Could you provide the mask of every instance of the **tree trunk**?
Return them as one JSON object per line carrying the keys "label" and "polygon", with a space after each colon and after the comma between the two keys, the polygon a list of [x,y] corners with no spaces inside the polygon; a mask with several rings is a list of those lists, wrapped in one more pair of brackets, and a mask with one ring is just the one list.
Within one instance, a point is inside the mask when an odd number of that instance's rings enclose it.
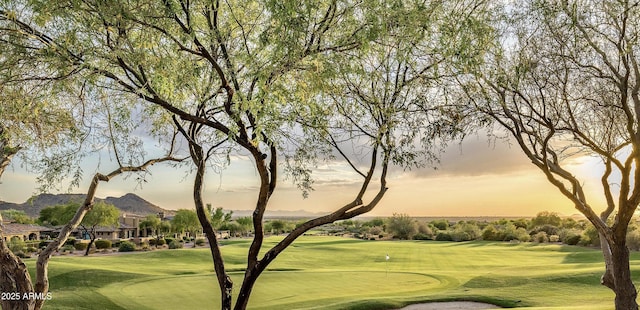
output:
{"label": "tree trunk", "polygon": [[616,242],[612,245],[610,245],[612,256],[612,269],[614,286],[613,290],[615,294],[615,310],[638,310],[638,305],[636,300],[637,296],[637,292],[632,280],[631,276],[629,260],[629,251],[626,245],[625,234],[614,239]]}
{"label": "tree trunk", "polygon": [[[3,219],[0,214],[0,292],[11,295],[0,300],[0,305],[3,310],[16,309],[20,310],[25,309],[34,309],[35,305],[35,300],[24,298],[24,294],[33,293],[33,287],[30,276],[24,263],[10,251],[4,239],[2,223]],[[3,136],[4,128],[0,124],[0,177],[2,175],[14,156],[20,149],[20,147],[11,147],[7,139]]]}
{"label": "tree trunk", "polygon": [[87,247],[85,251],[85,252],[84,256],[88,256],[91,248],[94,243],[95,239],[93,238],[91,238],[90,242]]}
{"label": "tree trunk", "polygon": [[[197,167],[197,172],[194,180],[193,195],[196,212],[204,233],[209,241],[209,245],[217,280],[220,288],[221,298],[221,310],[232,310],[232,293],[233,283],[230,277],[226,272],[223,259],[215,232],[206,211],[202,196],[203,185],[206,166],[204,154],[201,146],[190,139],[190,152],[192,160]],[[194,240],[194,248],[195,246],[195,238]],[[182,132],[187,137],[186,133]]]}
{"label": "tree trunk", "polygon": [[601,251],[602,251],[605,264],[605,273],[601,277],[601,284],[607,287],[612,290],[615,290],[615,280],[613,274],[613,255],[608,241],[603,233],[599,233],[600,243],[601,247]]}
{"label": "tree trunk", "polygon": [[252,270],[247,270],[238,296],[235,305],[234,310],[244,310],[247,308],[249,299],[253,288],[259,276],[264,268],[259,268],[259,266],[255,266],[257,267]]}
{"label": "tree trunk", "polygon": [[2,218],[0,215],[0,266],[1,270],[0,281],[0,292],[4,293],[0,303],[3,310],[28,310],[35,309],[35,299],[24,298],[29,296],[29,293],[33,293],[33,287],[30,276],[24,263],[10,251],[5,242],[1,226],[2,222]]}

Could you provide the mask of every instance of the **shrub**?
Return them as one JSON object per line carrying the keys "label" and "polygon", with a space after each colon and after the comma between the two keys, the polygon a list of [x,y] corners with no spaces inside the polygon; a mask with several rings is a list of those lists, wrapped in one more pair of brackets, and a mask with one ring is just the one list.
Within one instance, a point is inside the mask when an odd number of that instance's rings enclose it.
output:
{"label": "shrub", "polygon": [[481,232],[477,225],[473,223],[458,223],[455,228],[451,235],[454,241],[465,241],[476,240],[481,236]]}
{"label": "shrub", "polygon": [[375,235],[379,235],[383,232],[381,227],[377,226],[376,226],[369,228],[369,234]]}
{"label": "shrub", "polygon": [[205,239],[203,238],[199,238],[195,240],[195,244],[198,246],[201,246],[205,244]]}
{"label": "shrub", "polygon": [[483,240],[492,241],[502,241],[505,237],[500,235],[500,234],[494,225],[487,225],[482,232],[482,236],[481,234]]}
{"label": "shrub", "polygon": [[74,248],[77,250],[81,251],[86,250],[86,249],[88,245],[87,243],[83,243],[79,242],[75,244],[74,243]]}
{"label": "shrub", "polygon": [[23,252],[23,251],[25,247],[25,242],[19,237],[15,237],[15,236],[11,238],[9,244],[9,249],[14,253]]}
{"label": "shrub", "polygon": [[37,251],[38,250],[34,247],[30,246],[31,247],[27,247],[26,250],[27,253],[33,253]]}
{"label": "shrub", "polygon": [[447,230],[447,229],[449,226],[448,220],[442,219],[440,220],[434,220],[430,222],[431,225],[435,227],[439,230]]}
{"label": "shrub", "polygon": [[111,241],[102,239],[95,241],[95,245],[97,249],[108,249],[112,247],[112,245]]}
{"label": "shrub", "polygon": [[503,241],[508,241],[517,240],[523,242],[531,241],[530,240],[531,238],[526,229],[519,227],[517,228],[514,224],[510,223],[505,226],[503,231],[504,237]]}
{"label": "shrub", "polygon": [[61,248],[62,252],[68,252],[73,253],[75,249],[76,248],[72,245],[68,244],[66,245],[65,245]]}
{"label": "shrub", "polygon": [[566,238],[563,242],[568,245],[576,245],[580,242],[581,238],[581,235],[579,235],[575,234],[577,235],[572,235]]}
{"label": "shrub", "polygon": [[135,244],[131,242],[127,241],[123,241],[122,243],[121,241],[118,251],[121,252],[128,252],[135,251]]}
{"label": "shrub", "polygon": [[167,243],[165,244],[169,244],[175,240],[172,238],[166,238],[163,240]]}
{"label": "shrub", "polygon": [[600,246],[600,243],[599,234],[593,225],[589,225],[583,232],[583,233],[580,240],[580,245],[593,246]]}
{"label": "shrub", "polygon": [[161,246],[165,244],[166,244],[166,243],[165,239],[158,239],[160,240],[156,240],[156,244],[159,246]]}
{"label": "shrub", "polygon": [[74,245],[75,243],[75,239],[74,237],[70,237],[66,240],[68,241],[65,241],[64,245]]}
{"label": "shrub", "polygon": [[27,254],[21,251],[19,251],[14,254],[20,258],[24,259],[25,258],[29,258],[31,257],[30,254]]}
{"label": "shrub", "polygon": [[394,213],[393,217],[387,219],[387,227],[388,231],[392,234],[394,238],[409,240],[417,233],[418,226],[414,219],[412,219],[409,215],[405,214],[396,214]]}
{"label": "shrub", "polygon": [[558,227],[550,225],[543,225],[541,226],[537,226],[533,229],[531,230],[530,235],[533,236],[540,232],[544,231],[547,235],[547,236],[560,234],[559,233],[559,231]]}
{"label": "shrub", "polygon": [[155,239],[150,239],[148,242],[149,246],[156,246],[157,244],[157,240]]}
{"label": "shrub", "polygon": [[432,237],[434,233],[433,234],[433,230],[429,226],[424,223],[419,223],[418,226],[418,233],[424,235],[428,235],[426,236]]}
{"label": "shrub", "polygon": [[542,231],[541,231],[537,233],[532,237],[533,241],[540,243],[544,243],[549,242],[549,239],[546,232]]}
{"label": "shrub", "polygon": [[183,244],[181,242],[177,242],[174,240],[172,240],[170,244],[169,242],[169,249],[178,249],[183,247]]}
{"label": "shrub", "polygon": [[560,241],[568,245],[574,245],[578,244],[581,238],[582,231],[581,231],[577,229],[562,229],[559,231],[559,235]]}
{"label": "shrub", "polygon": [[413,236],[413,240],[431,240],[431,236],[428,235],[423,233],[419,233]]}
{"label": "shrub", "polygon": [[447,232],[439,232],[436,236],[435,240],[438,241],[453,241],[453,239],[451,235]]}
{"label": "shrub", "polygon": [[550,235],[549,238],[549,242],[559,242],[560,240],[560,239],[559,235]]}

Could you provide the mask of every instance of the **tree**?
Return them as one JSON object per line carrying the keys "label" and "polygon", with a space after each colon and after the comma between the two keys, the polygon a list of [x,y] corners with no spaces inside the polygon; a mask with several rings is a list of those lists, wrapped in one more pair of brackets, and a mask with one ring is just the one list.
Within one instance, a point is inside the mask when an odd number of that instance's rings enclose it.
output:
{"label": "tree", "polygon": [[[14,36],[23,35],[35,51],[47,51],[36,59],[49,63],[63,63],[68,70],[76,70],[87,77],[87,83],[141,98],[140,109],[160,120],[166,120],[169,114],[187,142],[195,171],[193,193],[197,217],[208,239],[224,309],[231,309],[233,284],[225,269],[223,257],[201,195],[207,167],[213,161],[228,161],[232,152],[248,154],[256,168],[259,185],[252,219],[254,235],[248,254],[247,266],[235,305],[235,309],[246,309],[255,282],[268,265],[303,233],[317,226],[361,215],[375,208],[387,191],[387,175],[391,166],[416,167],[435,160],[439,143],[458,130],[455,122],[441,122],[437,115],[441,112],[431,100],[416,100],[416,93],[434,93],[435,82],[446,73],[439,70],[447,59],[458,57],[469,60],[474,41],[461,34],[477,5],[410,2],[366,1],[232,1],[204,3],[185,1],[149,1],[106,3],[98,1],[31,2],[26,0],[18,5],[19,10],[0,10],[0,18],[8,25],[0,30]],[[281,168],[306,194],[313,188],[312,167],[322,160],[337,160],[352,168],[359,185],[352,198],[329,214],[303,222],[271,249],[264,249],[264,214],[277,187]],[[365,59],[368,48],[372,56]]]}
{"label": "tree", "polygon": [[[50,176],[74,176],[66,173],[72,170],[61,168],[77,159],[74,147],[81,135],[76,129],[73,119],[73,108],[66,104],[66,101],[57,100],[57,93],[64,87],[59,87],[62,79],[58,79],[57,86],[52,85],[51,81],[62,76],[60,71],[54,70],[47,71],[50,78],[42,80],[21,76],[19,72],[28,72],[28,76],[42,71],[41,63],[36,60],[28,62],[19,59],[29,59],[34,51],[21,44],[26,41],[24,36],[3,32],[0,36],[0,42],[15,42],[10,46],[2,45],[3,54],[0,58],[0,178],[15,156],[24,153],[38,153],[38,160],[29,162],[26,155],[22,162],[28,162],[27,166],[42,173],[44,179]],[[15,256],[7,246],[2,230],[2,216],[0,214],[0,291],[26,293],[32,288],[32,283],[26,267],[19,257]],[[28,309],[36,305],[34,301],[1,300],[2,309]],[[0,5],[0,24],[6,20],[4,0]]]}
{"label": "tree", "polygon": [[197,214],[193,210],[181,209],[177,210],[175,215],[171,222],[171,225],[174,230],[175,231],[181,234],[188,232],[191,237],[196,237],[197,233],[201,229]]}
{"label": "tree", "polygon": [[392,234],[396,238],[401,239],[408,240],[412,239],[417,232],[417,224],[415,220],[406,214],[398,214],[394,213],[393,216],[387,219],[387,231]]}
{"label": "tree", "polygon": [[543,211],[544,212],[539,212],[531,221],[531,227],[541,226],[545,225],[549,225],[557,227],[561,227],[563,222],[562,218],[556,213],[555,212]]}
{"label": "tree", "polygon": [[43,208],[40,212],[40,217],[39,215],[38,221],[41,225],[45,225],[56,226],[62,225],[68,222],[72,219],[81,203],[72,202],[62,205],[57,205]]}
{"label": "tree", "polygon": [[281,234],[279,233],[284,233],[284,228],[285,230],[286,225],[285,221],[281,220],[274,220],[268,223],[269,225],[270,223],[271,232],[276,234],[277,235]]}
{"label": "tree", "polygon": [[96,234],[98,227],[119,227],[119,222],[120,210],[112,204],[107,204],[103,202],[98,202],[93,205],[91,210],[85,215],[80,225],[85,234],[89,236],[90,240],[84,256],[88,256],[91,248],[97,236]]}
{"label": "tree", "polygon": [[207,210],[208,208],[210,215],[211,213],[211,223],[213,227],[213,228],[218,229],[223,225],[228,223],[231,222],[233,211],[229,211],[228,213],[224,213],[223,208],[219,207],[214,210],[215,211],[211,210],[211,205],[207,203]]}
{"label": "tree", "polygon": [[246,235],[249,233],[252,226],[252,218],[248,216],[244,216],[246,217],[241,217],[236,219],[235,221],[239,224],[242,230],[242,232]]}
{"label": "tree", "polygon": [[21,224],[33,224],[34,220],[30,217],[23,211],[21,210],[10,209],[1,211],[0,212],[1,213],[3,218],[10,221]]}
{"label": "tree", "polygon": [[[593,224],[599,235],[606,268],[601,283],[615,292],[615,309],[638,309],[637,294],[629,268],[629,251],[626,245],[627,228],[640,202],[640,113],[640,59],[637,48],[640,38],[640,30],[636,21],[640,19],[640,9],[637,3],[626,1],[525,1],[504,11],[505,19],[496,23],[496,43],[488,55],[485,64],[473,71],[476,80],[464,79],[462,83],[468,95],[467,102],[471,102],[480,113],[508,133],[528,158],[563,195]],[[607,206],[599,210],[594,203],[594,193],[586,191],[583,180],[572,171],[571,160],[580,156],[592,156],[601,159],[601,193]]]}
{"label": "tree", "polygon": [[[140,230],[145,231],[146,234],[150,229],[152,234],[156,236],[156,240],[159,241],[160,239],[160,227],[162,223],[162,222],[158,216],[151,214],[146,216],[144,220],[140,222],[139,226]],[[156,248],[158,244],[156,241]]]}

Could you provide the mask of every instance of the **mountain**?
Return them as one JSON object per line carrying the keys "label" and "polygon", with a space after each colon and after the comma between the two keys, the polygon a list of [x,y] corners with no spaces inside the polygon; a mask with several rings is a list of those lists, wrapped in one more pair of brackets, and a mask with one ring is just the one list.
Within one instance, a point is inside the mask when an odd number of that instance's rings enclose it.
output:
{"label": "mountain", "polygon": [[[311,212],[304,210],[297,210],[293,211],[285,210],[266,210],[265,214],[265,218],[309,218],[321,216],[328,213],[319,213]],[[223,210],[226,212],[233,211],[233,217],[235,218],[248,216],[252,216],[254,210]]]}
{"label": "mountain", "polygon": [[[82,203],[85,197],[85,194],[41,194],[31,198],[26,202],[19,204],[0,201],[0,210],[14,209],[19,210],[23,210],[28,215],[32,217],[38,217],[41,210],[45,207],[72,202]],[[108,197],[104,199],[96,198],[95,201],[102,201],[114,205],[122,211],[130,214],[145,215],[163,212],[168,215],[173,214],[173,211],[167,210],[153,204],[134,194],[130,193],[120,197]]]}

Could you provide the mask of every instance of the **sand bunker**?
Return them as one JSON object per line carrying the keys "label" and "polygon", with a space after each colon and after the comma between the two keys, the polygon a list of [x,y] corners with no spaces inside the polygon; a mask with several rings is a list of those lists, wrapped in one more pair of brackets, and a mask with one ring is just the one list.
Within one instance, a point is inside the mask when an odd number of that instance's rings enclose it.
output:
{"label": "sand bunker", "polygon": [[398,310],[471,310],[494,309],[499,309],[500,307],[492,304],[464,301],[458,301],[454,302],[437,302],[416,304],[410,305]]}

